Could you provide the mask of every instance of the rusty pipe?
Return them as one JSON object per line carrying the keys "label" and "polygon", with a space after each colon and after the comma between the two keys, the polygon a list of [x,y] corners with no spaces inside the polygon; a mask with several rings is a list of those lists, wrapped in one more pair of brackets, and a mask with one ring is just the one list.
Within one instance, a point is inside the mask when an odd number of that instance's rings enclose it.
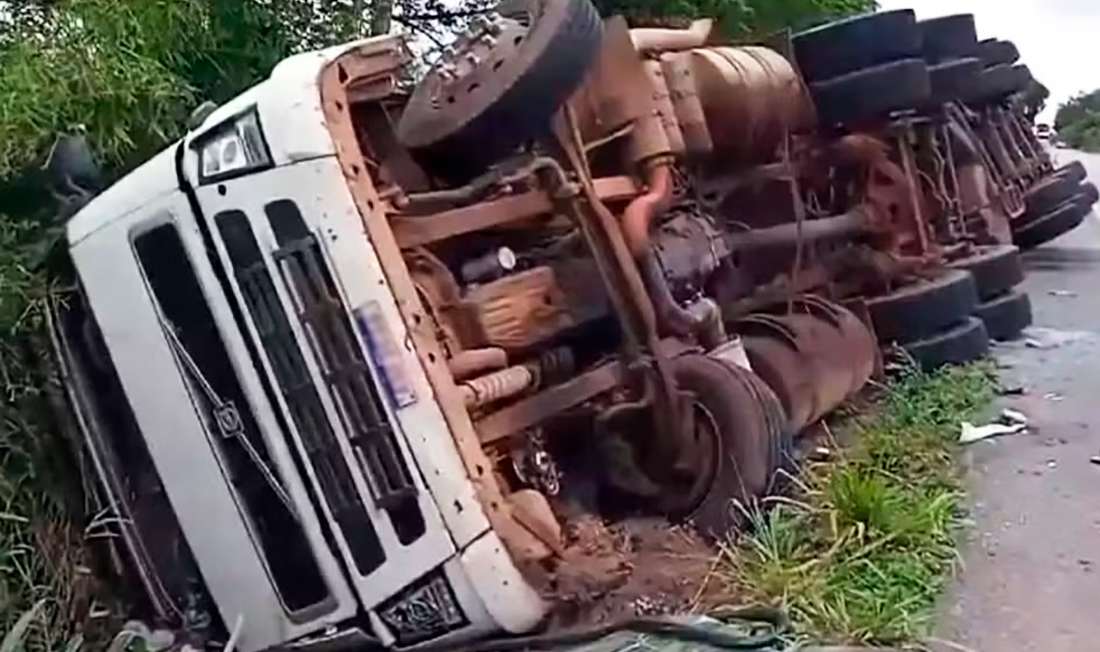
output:
{"label": "rusty pipe", "polygon": [[519,365],[500,370],[489,374],[468,380],[459,386],[460,393],[466,406],[470,408],[481,407],[500,400],[516,396],[533,387],[536,383],[536,375],[530,367],[523,365]]}
{"label": "rusty pipe", "polygon": [[801,223],[786,223],[771,227],[731,233],[725,238],[731,250],[740,251],[760,248],[795,245],[800,239],[803,243],[855,235],[871,227],[870,209],[860,204],[848,212],[835,216],[806,220]]}
{"label": "rusty pipe", "polygon": [[699,342],[707,351],[713,350],[725,343],[728,338],[721,310],[717,302],[708,297],[702,297],[687,307],[686,311],[695,320],[696,332]]}
{"label": "rusty pipe", "polygon": [[503,369],[508,365],[507,353],[503,348],[495,347],[469,349],[459,352],[448,361],[448,366],[455,381],[460,382],[478,375]]}
{"label": "rusty pipe", "polygon": [[641,53],[651,53],[686,50],[702,47],[706,42],[710,35],[713,25],[713,19],[701,19],[692,22],[688,28],[684,29],[656,28],[636,28],[630,30],[630,37],[637,51]]}
{"label": "rusty pipe", "polygon": [[650,166],[647,172],[646,186],[647,191],[630,202],[621,217],[623,236],[630,251],[636,260],[641,260],[650,250],[650,230],[654,217],[668,208],[671,201],[673,188],[670,162],[662,161]]}
{"label": "rusty pipe", "polygon": [[651,251],[647,251],[639,260],[639,269],[644,283],[653,303],[657,325],[662,336],[688,337],[700,330],[704,325],[698,317],[679,305],[672,293],[656,255]]}

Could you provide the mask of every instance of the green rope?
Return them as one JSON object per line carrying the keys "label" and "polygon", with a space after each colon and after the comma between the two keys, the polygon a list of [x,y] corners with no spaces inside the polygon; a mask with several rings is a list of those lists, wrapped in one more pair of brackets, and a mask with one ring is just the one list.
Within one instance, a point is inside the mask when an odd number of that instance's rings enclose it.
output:
{"label": "green rope", "polygon": [[[698,643],[726,650],[753,650],[778,652],[787,646],[782,636],[789,631],[789,621],[782,611],[768,607],[756,606],[744,608],[717,610],[706,615],[719,622],[688,624],[667,619],[651,618],[631,619],[599,627],[488,641],[463,648],[464,652],[517,652],[571,646],[594,642],[614,634],[628,632],[660,636],[683,642]],[[732,630],[734,625],[753,630],[754,634]]]}

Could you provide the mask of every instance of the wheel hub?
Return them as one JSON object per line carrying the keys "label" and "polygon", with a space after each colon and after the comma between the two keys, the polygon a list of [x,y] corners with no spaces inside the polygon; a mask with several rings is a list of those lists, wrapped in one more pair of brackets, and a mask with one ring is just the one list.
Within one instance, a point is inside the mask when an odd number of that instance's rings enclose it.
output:
{"label": "wheel hub", "polygon": [[431,101],[433,108],[442,109],[462,102],[463,98],[477,93],[492,86],[489,82],[493,75],[515,56],[527,37],[530,26],[526,21],[493,13],[473,17],[466,32],[459,36],[453,44],[444,49],[440,61],[431,73],[436,78],[432,84]]}

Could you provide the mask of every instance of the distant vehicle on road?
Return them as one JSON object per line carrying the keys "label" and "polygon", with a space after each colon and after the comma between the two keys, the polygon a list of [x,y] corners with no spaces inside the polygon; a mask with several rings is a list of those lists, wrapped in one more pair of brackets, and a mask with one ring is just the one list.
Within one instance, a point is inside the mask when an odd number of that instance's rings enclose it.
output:
{"label": "distant vehicle on road", "polygon": [[1045,123],[1037,123],[1035,127],[1036,136],[1041,139],[1046,140],[1050,140],[1054,134],[1050,125]]}

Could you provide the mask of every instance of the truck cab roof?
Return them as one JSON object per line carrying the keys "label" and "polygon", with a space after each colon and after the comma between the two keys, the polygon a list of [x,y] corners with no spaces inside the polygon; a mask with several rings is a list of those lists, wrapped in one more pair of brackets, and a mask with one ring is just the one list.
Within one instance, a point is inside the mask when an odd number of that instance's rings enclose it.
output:
{"label": "truck cab roof", "polygon": [[76,214],[67,224],[67,237],[71,247],[105,226],[154,200],[181,189],[176,159],[179,147],[183,144],[182,172],[188,183],[197,184],[197,157],[192,145],[223,124],[253,109],[258,112],[274,166],[279,167],[301,161],[335,155],[335,149],[324,122],[318,79],[325,65],[348,51],[401,37],[381,36],[342,44],[322,50],[295,55],[280,62],[268,78],[218,107],[199,125],[142,165],[125,175]]}

